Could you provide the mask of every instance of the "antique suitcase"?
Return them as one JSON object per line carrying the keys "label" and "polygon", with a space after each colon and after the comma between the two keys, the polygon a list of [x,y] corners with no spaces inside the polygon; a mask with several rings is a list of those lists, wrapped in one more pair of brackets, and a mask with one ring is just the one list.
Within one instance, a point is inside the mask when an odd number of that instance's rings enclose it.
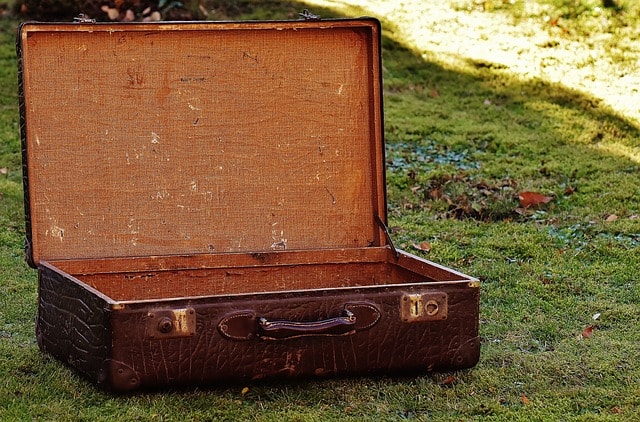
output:
{"label": "antique suitcase", "polygon": [[385,225],[386,209],[380,44],[381,32],[378,20],[364,18],[325,21],[92,24],[25,23],[19,30],[18,42],[28,258],[39,274],[38,346],[104,388],[121,391],[167,385],[357,374],[414,374],[474,366],[479,357],[478,317],[479,284],[476,279],[394,248]]}

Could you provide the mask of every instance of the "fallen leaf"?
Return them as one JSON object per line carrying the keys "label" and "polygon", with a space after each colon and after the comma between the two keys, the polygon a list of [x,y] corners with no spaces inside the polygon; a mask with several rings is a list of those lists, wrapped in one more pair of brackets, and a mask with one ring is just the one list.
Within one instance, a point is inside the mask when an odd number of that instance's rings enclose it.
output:
{"label": "fallen leaf", "polygon": [[590,325],[583,330],[582,334],[581,334],[583,338],[591,338],[593,334],[593,331],[594,327]]}
{"label": "fallen leaf", "polygon": [[618,218],[618,216],[614,214],[610,214],[605,220],[605,221],[610,222],[616,221]]}
{"label": "fallen leaf", "polygon": [[440,96],[440,94],[438,90],[434,88],[430,90],[429,95],[431,98],[435,98]]}
{"label": "fallen leaf", "polygon": [[241,391],[241,395],[244,396],[248,394],[250,390],[248,387],[244,387]]}
{"label": "fallen leaf", "polygon": [[553,197],[546,196],[542,194],[536,192],[532,192],[526,191],[528,192],[521,192],[518,196],[521,206],[525,208],[530,208],[530,207],[548,203],[553,200]]}
{"label": "fallen leaf", "polygon": [[615,414],[619,414],[621,413],[621,409],[617,406],[614,406],[611,410],[611,412]]}
{"label": "fallen leaf", "polygon": [[577,190],[578,189],[572,186],[567,186],[564,191],[564,195],[567,196],[574,194]]}
{"label": "fallen leaf", "polygon": [[430,199],[435,200],[436,200],[442,197],[443,195],[441,189],[437,188],[433,188],[435,189],[431,189],[428,194]]}
{"label": "fallen leaf", "polygon": [[525,405],[529,405],[530,403],[530,401],[524,393],[522,393],[521,396],[521,400],[524,406]]}
{"label": "fallen leaf", "polygon": [[423,252],[430,252],[431,248],[431,244],[429,242],[425,241],[422,242],[418,244],[414,243],[412,246],[416,249]]}
{"label": "fallen leaf", "polygon": [[450,376],[443,380],[444,381],[439,382],[439,385],[446,386],[448,386],[455,382],[456,378],[454,375],[450,375]]}
{"label": "fallen leaf", "polygon": [[555,282],[553,275],[547,273],[540,276],[540,279],[543,285],[554,284]]}
{"label": "fallen leaf", "polygon": [[598,319],[601,315],[600,313],[597,313],[593,315],[592,318],[594,321]]}
{"label": "fallen leaf", "polygon": [[5,175],[9,174],[8,173],[8,168],[4,167],[2,168],[0,168],[0,174]]}

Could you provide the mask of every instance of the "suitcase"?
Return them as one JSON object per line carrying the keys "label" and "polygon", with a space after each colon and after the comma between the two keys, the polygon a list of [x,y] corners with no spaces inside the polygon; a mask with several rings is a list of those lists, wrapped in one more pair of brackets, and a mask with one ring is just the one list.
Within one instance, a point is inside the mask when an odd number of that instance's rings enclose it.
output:
{"label": "suitcase", "polygon": [[478,333],[479,280],[395,248],[387,230],[381,63],[381,29],[377,19],[358,19],[261,22],[229,22],[98,24],[24,23],[18,34],[22,142],[28,261],[39,273],[37,339],[40,348],[107,390],[120,391],[185,384],[190,385],[283,378],[416,373],[472,367],[478,361],[480,348]]}

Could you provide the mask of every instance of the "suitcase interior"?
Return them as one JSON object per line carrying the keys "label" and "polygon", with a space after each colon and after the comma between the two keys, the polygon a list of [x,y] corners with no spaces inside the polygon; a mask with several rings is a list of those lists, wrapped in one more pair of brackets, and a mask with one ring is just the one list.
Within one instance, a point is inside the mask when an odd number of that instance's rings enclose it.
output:
{"label": "suitcase interior", "polygon": [[52,266],[95,289],[115,302],[132,302],[178,298],[193,298],[205,296],[227,296],[243,294],[282,292],[296,290],[333,289],[432,282],[471,282],[472,278],[400,251],[397,259],[392,249],[384,247],[355,250],[338,250],[278,252],[247,254],[156,257],[141,259],[119,259],[66,261],[50,262]]}

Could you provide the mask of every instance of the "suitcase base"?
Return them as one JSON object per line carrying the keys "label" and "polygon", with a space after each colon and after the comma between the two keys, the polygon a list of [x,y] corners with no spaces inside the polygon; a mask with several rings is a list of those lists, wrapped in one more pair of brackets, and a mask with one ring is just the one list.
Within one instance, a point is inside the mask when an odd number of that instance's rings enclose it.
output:
{"label": "suitcase base", "polygon": [[476,280],[401,251],[397,258],[389,247],[359,249],[206,255],[44,262],[40,266],[40,302],[37,328],[40,347],[108,389],[124,391],[140,387],[311,376],[416,373],[473,366],[479,358],[478,317],[479,288]]}

